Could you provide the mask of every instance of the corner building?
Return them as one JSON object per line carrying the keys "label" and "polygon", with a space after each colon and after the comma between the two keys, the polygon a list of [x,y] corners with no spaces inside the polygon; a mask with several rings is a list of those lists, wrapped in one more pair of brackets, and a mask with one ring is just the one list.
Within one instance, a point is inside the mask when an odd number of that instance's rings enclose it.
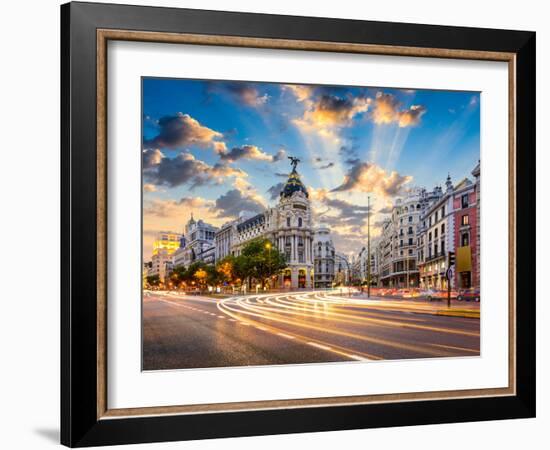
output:
{"label": "corner building", "polygon": [[276,282],[280,288],[312,288],[314,273],[314,254],[313,249],[314,233],[313,229],[311,207],[307,190],[303,184],[298,173],[294,167],[280,193],[277,205],[251,217],[243,213],[234,221],[224,225],[216,235],[217,258],[221,258],[229,254],[238,256],[244,247],[250,240],[261,237],[270,239],[276,249],[285,255],[288,266],[278,278]]}

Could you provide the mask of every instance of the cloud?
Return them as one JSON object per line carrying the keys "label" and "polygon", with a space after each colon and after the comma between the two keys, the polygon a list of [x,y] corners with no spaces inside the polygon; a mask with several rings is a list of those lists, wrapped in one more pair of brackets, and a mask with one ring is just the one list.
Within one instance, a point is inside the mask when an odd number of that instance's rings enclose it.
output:
{"label": "cloud", "polygon": [[401,104],[393,94],[386,94],[382,92],[378,92],[376,95],[371,115],[373,122],[377,124],[390,124],[397,123],[401,128],[418,125],[422,116],[426,111],[426,107],[419,105],[412,105],[407,109],[401,109]]}
{"label": "cloud", "polygon": [[210,208],[214,206],[214,201],[204,199],[200,197],[184,197],[179,200],[169,200],[153,199],[145,203],[144,208],[144,215],[162,218],[173,218],[177,219],[179,215],[183,215],[183,213],[193,209],[198,209],[207,207]]}
{"label": "cloud", "polygon": [[159,164],[164,157],[164,154],[160,150],[156,149],[147,149],[143,151],[143,169],[146,170],[153,168]]}
{"label": "cloud", "polygon": [[240,147],[235,147],[228,151],[226,148],[218,151],[221,160],[229,162],[234,162],[241,159],[256,160],[258,161],[275,162],[279,161],[286,156],[286,151],[283,149],[278,150],[274,156],[264,152],[261,148],[254,145],[244,145]]}
{"label": "cloud", "polygon": [[341,128],[351,126],[355,116],[367,112],[370,106],[372,99],[361,95],[357,96],[340,97],[330,94],[323,94],[317,99],[304,101],[305,110],[302,116],[293,120],[293,123],[302,131],[308,133],[314,132],[322,137],[334,142],[339,142],[338,132]]}
{"label": "cloud", "polygon": [[274,156],[273,154],[273,162],[277,162],[283,160],[284,160],[287,155],[287,153],[285,149],[282,148],[278,150]]}
{"label": "cloud", "polygon": [[285,184],[284,182],[280,182],[270,187],[266,192],[268,192],[271,200],[273,201],[278,199],[283,188]]}
{"label": "cloud", "polygon": [[393,209],[394,208],[390,205],[379,209],[377,212],[381,214],[388,214],[392,213]]}
{"label": "cloud", "polygon": [[220,158],[226,161],[232,162],[236,161],[240,159],[246,159],[264,161],[273,161],[273,156],[266,153],[262,151],[259,147],[252,145],[244,145],[240,147],[235,147],[228,151],[223,151],[219,152]]}
{"label": "cloud", "polygon": [[143,191],[146,192],[157,192],[158,190],[157,186],[156,185],[147,183],[143,185]]}
{"label": "cloud", "polygon": [[165,116],[158,120],[159,134],[152,139],[144,142],[144,147],[159,147],[176,148],[188,146],[195,146],[205,148],[214,145],[215,140],[223,138],[223,134],[200,124],[199,121],[193,118],[190,115],[179,112],[173,116]]}
{"label": "cloud", "polygon": [[[212,166],[200,160],[197,160],[192,154],[183,151],[173,158],[166,157],[162,157],[158,163],[144,172],[144,177],[147,182],[158,186],[163,185],[170,187],[174,187],[187,184],[192,189],[196,187],[213,183],[217,184],[221,184],[229,177],[245,178],[247,175],[243,170],[232,168],[223,164],[216,164]],[[143,151],[145,156],[147,151]]]}
{"label": "cloud", "polygon": [[215,204],[211,211],[215,211],[218,217],[236,218],[242,210],[254,213],[259,213],[266,209],[264,205],[254,198],[248,196],[238,189],[231,189],[216,199]]}
{"label": "cloud", "polygon": [[295,97],[298,102],[304,102],[310,98],[314,90],[312,86],[304,85],[283,85],[283,89],[291,92]]}
{"label": "cloud", "polygon": [[391,197],[399,194],[404,188],[406,184],[413,180],[411,176],[403,176],[394,171],[389,173],[378,165],[366,162],[357,161],[349,170],[345,176],[342,184],[331,191],[333,192],[344,191],[371,192],[379,195],[383,197]]}
{"label": "cloud", "polygon": [[225,142],[221,141],[217,141],[213,143],[213,145],[214,151],[219,154],[221,154],[227,152],[227,146]]}
{"label": "cloud", "polygon": [[328,208],[324,215],[322,220],[330,225],[341,227],[354,227],[355,231],[359,232],[361,230],[357,227],[363,226],[369,213],[369,209],[367,206],[357,205],[340,199],[332,198],[327,196],[322,200],[322,204]]}
{"label": "cloud", "polygon": [[325,165],[319,166],[318,169],[327,169],[332,167],[336,165],[335,164],[334,162],[330,162]]}
{"label": "cloud", "polygon": [[266,105],[270,98],[268,94],[266,93],[261,94],[257,87],[253,84],[244,82],[212,82],[208,84],[208,93],[219,92],[227,92],[237,103],[256,108]]}

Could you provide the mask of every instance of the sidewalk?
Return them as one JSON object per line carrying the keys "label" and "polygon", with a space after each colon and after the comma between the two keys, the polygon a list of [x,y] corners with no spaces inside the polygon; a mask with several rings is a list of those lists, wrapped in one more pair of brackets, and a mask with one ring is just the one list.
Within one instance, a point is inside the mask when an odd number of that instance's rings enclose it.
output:
{"label": "sidewalk", "polygon": [[447,305],[447,300],[437,300],[429,301],[425,299],[417,298],[410,298],[404,299],[383,297],[379,296],[371,296],[369,300],[364,292],[363,294],[353,295],[351,299],[356,300],[362,303],[367,302],[375,304],[379,302],[381,307],[388,309],[405,310],[408,312],[419,314],[426,314],[455,317],[474,318],[480,319],[480,302],[469,302],[452,299],[450,309]]}

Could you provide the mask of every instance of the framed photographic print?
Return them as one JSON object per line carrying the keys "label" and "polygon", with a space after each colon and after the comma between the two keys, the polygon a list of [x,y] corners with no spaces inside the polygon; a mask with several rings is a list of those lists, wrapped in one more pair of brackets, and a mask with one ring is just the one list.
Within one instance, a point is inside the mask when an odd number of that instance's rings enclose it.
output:
{"label": "framed photographic print", "polygon": [[535,415],[535,220],[535,33],[528,32],[84,3],[62,5],[62,399],[62,443],[71,447],[529,417]]}

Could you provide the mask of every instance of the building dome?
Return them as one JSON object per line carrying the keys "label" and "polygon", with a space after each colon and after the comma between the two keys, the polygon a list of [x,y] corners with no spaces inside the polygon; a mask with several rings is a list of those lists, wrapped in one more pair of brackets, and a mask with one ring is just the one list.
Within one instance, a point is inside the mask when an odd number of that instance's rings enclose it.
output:
{"label": "building dome", "polygon": [[302,192],[308,199],[309,195],[306,188],[301,181],[299,175],[295,169],[293,169],[289,176],[289,177],[282,190],[280,194],[281,198],[288,198],[292,196],[296,192]]}

